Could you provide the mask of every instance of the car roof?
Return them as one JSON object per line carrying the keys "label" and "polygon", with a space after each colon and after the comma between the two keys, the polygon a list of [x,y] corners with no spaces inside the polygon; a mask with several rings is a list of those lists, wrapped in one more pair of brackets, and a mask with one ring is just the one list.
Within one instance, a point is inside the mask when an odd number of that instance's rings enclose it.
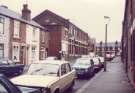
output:
{"label": "car roof", "polygon": [[61,65],[66,63],[70,63],[68,61],[58,60],[45,60],[41,61],[33,63],[31,64],[52,64]]}

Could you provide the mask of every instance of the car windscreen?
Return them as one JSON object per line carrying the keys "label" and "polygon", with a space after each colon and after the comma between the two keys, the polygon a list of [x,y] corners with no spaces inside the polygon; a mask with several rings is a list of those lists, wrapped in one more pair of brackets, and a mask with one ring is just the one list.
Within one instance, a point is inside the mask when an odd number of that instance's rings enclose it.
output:
{"label": "car windscreen", "polygon": [[82,65],[87,66],[85,65],[90,65],[90,60],[84,59],[79,59],[79,61],[78,59],[74,65]]}
{"label": "car windscreen", "polygon": [[29,67],[27,72],[26,73],[26,74],[33,75],[50,75],[57,76],[59,68],[59,65],[55,64],[43,63],[44,64],[40,63],[36,63],[38,64],[31,64],[30,67]]}

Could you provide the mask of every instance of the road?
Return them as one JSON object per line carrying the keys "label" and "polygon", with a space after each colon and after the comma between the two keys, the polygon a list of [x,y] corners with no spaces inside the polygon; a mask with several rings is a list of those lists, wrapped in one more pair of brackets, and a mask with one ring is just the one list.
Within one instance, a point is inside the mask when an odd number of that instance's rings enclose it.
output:
{"label": "road", "polygon": [[[88,82],[94,77],[89,78],[91,79],[84,79],[86,78],[80,79],[76,79],[75,85],[72,91],[68,90],[65,92],[63,93],[75,93],[84,86],[86,86],[84,85],[88,83],[86,82]],[[119,60],[119,58],[115,58],[115,59],[111,61],[112,62],[115,62]],[[99,73],[100,72],[96,73],[95,75]],[[110,61],[109,61],[106,63],[110,62]],[[73,65],[73,64],[74,63],[70,64]]]}
{"label": "road", "polygon": [[82,87],[85,83],[89,81],[90,80],[84,79],[76,79],[75,85],[72,91],[68,90],[65,92],[63,93],[74,93]]}
{"label": "road", "polygon": [[[63,93],[75,93],[80,89],[89,81],[94,77],[92,77],[88,79],[84,78],[77,78],[75,82],[75,84],[72,91],[71,90],[67,90],[66,92]],[[97,74],[97,73],[96,72],[96,74]]]}
{"label": "road", "polygon": [[[76,83],[72,91],[67,91],[63,93],[78,93],[78,92],[79,91],[79,92],[80,93],[81,93],[79,90],[80,90],[84,89],[85,88],[83,87],[88,85],[87,82],[92,82],[90,81],[94,80],[94,77],[98,77],[101,73],[103,71],[96,73],[96,75],[90,79],[76,79]],[[111,62],[109,60],[109,63],[113,63],[112,64],[116,62],[120,62],[120,57],[118,57],[114,58]],[[107,65],[109,66],[109,64]],[[107,61],[107,63],[108,63],[108,62]],[[109,67],[109,68],[110,68],[111,67]],[[98,93],[99,93],[99,92],[98,91]]]}

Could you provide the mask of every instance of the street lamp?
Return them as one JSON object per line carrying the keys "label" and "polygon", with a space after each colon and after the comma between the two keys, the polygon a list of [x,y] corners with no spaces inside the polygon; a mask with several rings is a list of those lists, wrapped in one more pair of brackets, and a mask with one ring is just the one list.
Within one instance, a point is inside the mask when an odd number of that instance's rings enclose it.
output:
{"label": "street lamp", "polygon": [[106,72],[106,64],[107,66],[106,58],[107,46],[107,28],[108,24],[110,21],[110,17],[108,16],[104,16],[105,21],[106,19],[105,28],[105,44],[104,57],[104,72]]}

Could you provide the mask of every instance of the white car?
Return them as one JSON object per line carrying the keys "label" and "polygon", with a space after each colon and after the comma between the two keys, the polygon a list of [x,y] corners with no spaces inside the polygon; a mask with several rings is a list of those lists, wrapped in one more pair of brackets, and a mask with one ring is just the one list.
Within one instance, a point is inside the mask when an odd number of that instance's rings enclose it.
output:
{"label": "white car", "polygon": [[101,67],[104,67],[104,57],[103,57],[96,55],[95,58],[97,58],[100,62],[101,63]]}
{"label": "white car", "polygon": [[45,93],[61,93],[65,91],[65,90],[69,88],[69,89],[73,89],[72,88],[75,82],[75,70],[72,70],[69,63],[65,61],[55,60],[52,61],[54,62],[50,62],[48,59],[48,61],[41,63],[32,63],[29,68],[27,72],[24,74],[17,77],[11,79],[12,82],[16,85],[31,87],[37,88],[41,88],[42,92]]}
{"label": "white car", "polygon": [[100,70],[102,65],[98,58],[95,57],[92,59],[94,63],[94,71],[97,72]]}

